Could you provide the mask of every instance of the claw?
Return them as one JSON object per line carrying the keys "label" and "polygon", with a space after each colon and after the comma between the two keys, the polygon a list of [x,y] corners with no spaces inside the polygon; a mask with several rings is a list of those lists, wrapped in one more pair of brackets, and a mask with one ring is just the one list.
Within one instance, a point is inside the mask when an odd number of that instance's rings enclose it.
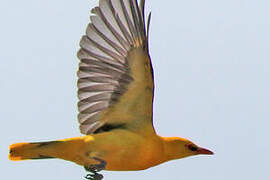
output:
{"label": "claw", "polygon": [[93,174],[87,174],[85,177],[86,179],[91,180],[102,180],[103,179],[103,175],[101,174],[95,173]]}
{"label": "claw", "polygon": [[88,174],[84,177],[89,180],[92,178],[92,175],[90,174]]}

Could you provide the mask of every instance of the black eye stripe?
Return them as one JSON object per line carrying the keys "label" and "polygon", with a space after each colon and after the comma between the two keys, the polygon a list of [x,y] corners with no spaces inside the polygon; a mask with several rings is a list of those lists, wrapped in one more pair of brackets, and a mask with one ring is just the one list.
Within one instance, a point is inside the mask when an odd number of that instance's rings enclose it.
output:
{"label": "black eye stripe", "polygon": [[189,150],[194,151],[198,151],[198,147],[192,144],[188,144],[187,146]]}
{"label": "black eye stripe", "polygon": [[190,148],[188,148],[192,151],[197,151],[198,149],[198,148],[194,146],[190,146]]}

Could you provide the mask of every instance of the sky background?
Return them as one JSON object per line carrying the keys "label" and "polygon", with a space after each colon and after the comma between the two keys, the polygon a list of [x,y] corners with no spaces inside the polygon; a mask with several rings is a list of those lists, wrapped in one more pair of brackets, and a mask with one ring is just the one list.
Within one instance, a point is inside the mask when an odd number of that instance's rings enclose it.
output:
{"label": "sky background", "polygon": [[[157,132],[163,136],[178,136],[187,138],[199,145],[215,151],[215,156],[199,156],[168,162],[144,171],[134,172],[103,172],[106,180],[141,180],[154,179],[158,180],[169,179],[202,180],[229,180],[242,179],[249,180],[269,178],[270,126],[270,19],[270,0],[228,0],[224,1],[210,0],[146,0],[147,11],[151,10],[153,14],[150,32],[150,51],[154,67],[156,83],[154,109],[154,122]],[[0,159],[1,179],[15,180],[19,179],[36,180],[64,179],[69,180],[81,180],[86,173],[83,168],[67,161],[55,160],[12,162],[8,160],[8,146],[14,142],[45,141],[80,136],[77,120],[76,74],[78,61],[76,57],[79,41],[84,32],[89,21],[90,9],[98,4],[97,0],[88,1],[68,0],[3,0],[0,7],[0,111],[1,117],[0,136],[1,140],[0,151]]]}

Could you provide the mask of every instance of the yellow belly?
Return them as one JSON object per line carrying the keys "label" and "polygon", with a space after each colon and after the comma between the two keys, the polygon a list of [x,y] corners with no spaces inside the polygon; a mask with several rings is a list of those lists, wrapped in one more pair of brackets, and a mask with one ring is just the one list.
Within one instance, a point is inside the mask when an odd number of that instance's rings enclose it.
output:
{"label": "yellow belly", "polygon": [[150,136],[143,136],[129,131],[123,130],[118,130],[105,133],[97,134],[92,136],[94,140],[91,141],[87,146],[87,150],[86,154],[89,156],[85,158],[97,157],[102,159],[107,162],[106,170],[118,171],[141,170],[151,167],[164,162],[163,153],[163,146],[158,136],[154,135]]}

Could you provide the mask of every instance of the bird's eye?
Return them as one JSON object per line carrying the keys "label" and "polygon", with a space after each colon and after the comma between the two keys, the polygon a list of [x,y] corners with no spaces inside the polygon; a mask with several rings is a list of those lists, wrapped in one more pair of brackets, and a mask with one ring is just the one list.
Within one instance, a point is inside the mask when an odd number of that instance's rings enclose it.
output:
{"label": "bird's eye", "polygon": [[190,149],[189,150],[193,151],[197,151],[198,149],[198,147],[197,147],[192,144],[189,144],[186,146]]}

